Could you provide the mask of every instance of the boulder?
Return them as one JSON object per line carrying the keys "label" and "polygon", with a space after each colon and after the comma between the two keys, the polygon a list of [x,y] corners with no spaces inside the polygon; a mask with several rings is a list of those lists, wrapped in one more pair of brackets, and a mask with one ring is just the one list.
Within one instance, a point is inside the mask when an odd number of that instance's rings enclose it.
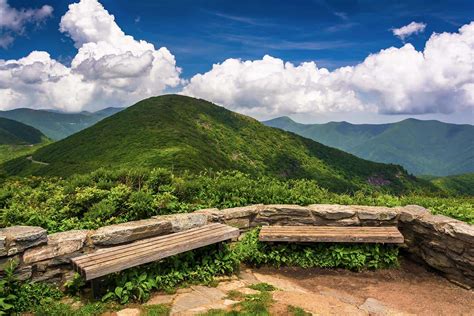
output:
{"label": "boulder", "polygon": [[23,257],[24,262],[28,264],[53,258],[71,254],[82,249],[85,243],[89,230],[71,230],[73,231],[62,232],[49,235],[47,245],[41,246],[26,250]]}
{"label": "boulder", "polygon": [[[47,242],[47,234],[46,230],[40,227],[22,226],[14,226],[0,229],[0,253],[3,253],[3,257],[5,255],[11,256],[24,251],[26,249],[39,245],[43,244]],[[3,243],[3,248],[1,245]]]}
{"label": "boulder", "polygon": [[131,242],[137,240],[150,237],[172,233],[173,229],[170,221],[158,219],[148,219],[146,220],[142,220],[107,226],[98,229],[91,235],[91,239],[94,245],[107,246]]}
{"label": "boulder", "polygon": [[315,221],[309,208],[296,205],[265,205],[259,210],[258,214],[255,219],[255,223],[261,224],[282,225],[314,225]]}
{"label": "boulder", "polygon": [[169,221],[171,224],[173,232],[178,232],[206,225],[208,220],[208,215],[201,213],[188,213],[186,214],[175,214],[171,215],[157,216],[153,217],[154,219],[163,220]]}

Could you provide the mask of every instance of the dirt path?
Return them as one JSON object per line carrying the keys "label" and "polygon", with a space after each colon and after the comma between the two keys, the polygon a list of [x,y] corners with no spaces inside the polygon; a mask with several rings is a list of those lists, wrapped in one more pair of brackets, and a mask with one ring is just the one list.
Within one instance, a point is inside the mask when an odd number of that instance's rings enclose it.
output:
{"label": "dirt path", "polygon": [[49,165],[49,163],[38,161],[34,160],[32,156],[27,156],[29,157],[25,158],[33,163],[43,165]]}
{"label": "dirt path", "polygon": [[[389,309],[387,313],[382,312],[373,314],[398,314],[397,312],[420,315],[474,315],[474,292],[458,287],[441,277],[410,261],[403,261],[399,269],[372,271],[357,273],[344,270],[334,270],[287,268],[280,269],[268,268],[258,269],[253,272],[289,281],[309,292],[304,295],[287,295],[294,305],[303,307],[308,305],[308,301],[319,299],[318,296],[326,296],[328,300],[335,298],[352,306],[370,305],[369,309],[381,303]],[[340,310],[340,314],[352,314],[348,311]],[[285,297],[281,301],[286,302]],[[329,312],[321,314],[332,314]]]}

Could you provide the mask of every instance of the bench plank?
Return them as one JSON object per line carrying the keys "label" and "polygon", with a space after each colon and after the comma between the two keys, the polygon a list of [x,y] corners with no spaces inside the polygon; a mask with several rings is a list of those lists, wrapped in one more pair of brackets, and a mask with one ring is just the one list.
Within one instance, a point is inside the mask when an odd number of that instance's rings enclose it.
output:
{"label": "bench plank", "polygon": [[94,253],[81,256],[71,259],[74,270],[78,272],[87,280],[95,279],[108,274],[120,271],[143,264],[157,261],[180,253],[239,237],[239,229],[222,224],[210,224],[204,226],[177,233],[156,237],[141,240],[124,245],[112,247],[100,250]]}
{"label": "bench plank", "polygon": [[339,227],[317,226],[263,226],[259,235],[259,241],[270,242],[320,242],[353,243],[393,243],[398,244],[404,242],[404,238],[397,228],[392,226],[386,227]]}

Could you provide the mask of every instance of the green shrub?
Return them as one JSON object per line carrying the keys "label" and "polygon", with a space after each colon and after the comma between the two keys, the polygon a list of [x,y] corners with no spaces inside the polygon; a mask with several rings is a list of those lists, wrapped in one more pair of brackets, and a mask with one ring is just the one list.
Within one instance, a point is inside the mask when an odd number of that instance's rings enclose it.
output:
{"label": "green shrub", "polygon": [[109,292],[103,297],[103,301],[115,300],[123,304],[133,301],[147,301],[152,290],[161,290],[168,291],[176,287],[181,284],[190,283],[201,283],[208,284],[212,282],[217,275],[227,275],[237,271],[239,263],[235,255],[228,246],[224,245],[220,247],[216,245],[212,245],[167,258],[159,262],[153,263],[135,268],[129,269],[120,273],[110,276],[108,280],[109,286]]}
{"label": "green shrub", "polygon": [[374,269],[392,267],[398,265],[398,248],[394,246],[377,244],[331,244],[321,243],[305,245],[290,243],[285,243],[271,244],[258,241],[258,228],[247,233],[239,244],[237,244],[235,251],[237,256],[241,261],[254,266],[268,265],[277,266],[297,266],[305,268],[313,267],[334,268],[346,268],[351,270]]}

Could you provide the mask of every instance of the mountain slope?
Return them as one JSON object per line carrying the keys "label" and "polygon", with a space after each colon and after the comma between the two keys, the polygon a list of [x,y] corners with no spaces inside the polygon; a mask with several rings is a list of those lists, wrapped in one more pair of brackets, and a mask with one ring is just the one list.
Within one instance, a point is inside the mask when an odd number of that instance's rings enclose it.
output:
{"label": "mountain slope", "polygon": [[11,161],[2,166],[10,174],[27,174],[68,176],[74,173],[83,173],[102,167],[110,168],[129,167],[166,167],[178,172],[186,170],[197,172],[210,169],[215,170],[238,170],[252,174],[263,174],[286,178],[306,178],[315,179],[323,186],[335,191],[350,191],[370,186],[380,186],[389,191],[400,192],[410,188],[422,187],[425,183],[407,175],[401,167],[370,162],[294,134],[265,126],[252,118],[235,113],[206,101],[177,95],[167,95],[144,100],[74,135],[40,149],[32,155],[34,160],[48,163],[48,165],[34,165],[29,161],[22,159]]}
{"label": "mountain slope", "polygon": [[47,138],[38,130],[32,127],[10,119],[0,118],[0,163],[29,153],[33,152],[34,150],[47,142]]}
{"label": "mountain slope", "polygon": [[65,113],[46,110],[37,110],[23,108],[7,111],[0,111],[0,117],[8,118],[34,127],[43,132],[48,137],[54,140],[62,139],[94,124],[101,120],[122,110],[122,108],[108,108],[92,113],[88,112],[74,113]]}
{"label": "mountain slope", "polygon": [[429,181],[442,190],[446,192],[451,195],[461,195],[474,196],[474,173],[464,174],[451,176],[441,177],[425,176],[421,177]]}
{"label": "mountain slope", "polygon": [[38,130],[32,127],[16,121],[4,118],[0,118],[0,144],[7,145],[19,145],[36,144],[41,142],[44,135]]}
{"label": "mountain slope", "polygon": [[345,122],[332,122],[324,124],[303,124],[297,123],[287,117],[281,117],[263,123],[267,125],[296,133],[322,143],[348,152],[365,159],[381,162],[399,164],[406,168],[410,172],[416,174],[428,174],[441,176],[464,173],[474,172],[474,125],[460,125],[444,123],[437,121],[424,121],[409,119],[397,123],[385,124],[366,124],[356,125]]}

